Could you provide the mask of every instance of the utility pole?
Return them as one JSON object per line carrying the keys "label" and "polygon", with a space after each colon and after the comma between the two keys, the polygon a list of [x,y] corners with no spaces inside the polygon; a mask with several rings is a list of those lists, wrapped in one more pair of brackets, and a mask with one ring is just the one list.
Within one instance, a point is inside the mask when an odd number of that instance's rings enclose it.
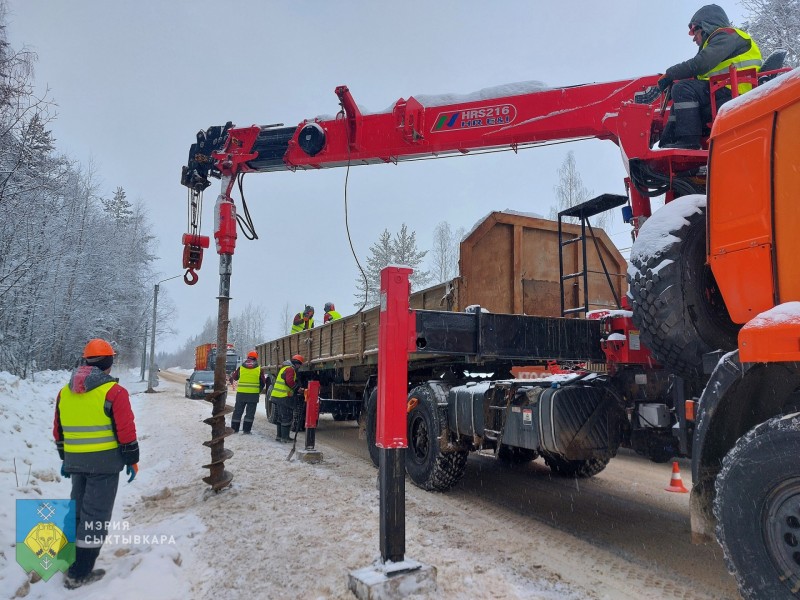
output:
{"label": "utility pole", "polygon": [[147,342],[148,326],[146,323],[144,331],[143,346],[143,350],[141,362],[140,379],[141,382],[145,381],[145,374],[147,362]]}
{"label": "utility pole", "polygon": [[157,282],[154,286],[153,312],[152,323],[150,354],[148,381],[148,385],[146,393],[154,393],[155,391],[152,385],[154,373],[154,356],[155,348],[157,309],[158,293],[160,284],[170,280],[181,276],[182,275],[177,275]]}

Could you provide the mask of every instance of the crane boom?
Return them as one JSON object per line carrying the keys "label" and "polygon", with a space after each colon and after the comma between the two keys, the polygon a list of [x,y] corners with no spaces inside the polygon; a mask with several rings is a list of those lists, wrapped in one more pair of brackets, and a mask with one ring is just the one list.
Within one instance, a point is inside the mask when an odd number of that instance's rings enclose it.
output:
{"label": "crane boom", "polygon": [[666,194],[667,201],[678,195],[704,191],[707,150],[653,149],[665,126],[669,111],[656,85],[658,74],[622,80],[551,88],[537,82],[510,84],[463,96],[424,96],[401,98],[385,111],[369,114],[360,109],[347,85],[335,88],[340,109],[337,116],[304,120],[295,127],[278,124],[235,127],[231,122],[199,132],[182,172],[181,183],[189,189],[189,232],[184,235],[184,264],[187,284],[194,281],[209,239],[198,232],[202,192],[210,185],[210,177],[222,179],[222,193],[218,202],[216,239],[218,254],[233,254],[236,239],[235,222],[238,217],[230,194],[236,177],[245,173],[309,170],[354,165],[390,163],[496,150],[513,150],[550,142],[592,138],[610,140],[620,148],[626,173],[624,180],[630,203],[626,219],[637,229],[651,213],[650,197]]}

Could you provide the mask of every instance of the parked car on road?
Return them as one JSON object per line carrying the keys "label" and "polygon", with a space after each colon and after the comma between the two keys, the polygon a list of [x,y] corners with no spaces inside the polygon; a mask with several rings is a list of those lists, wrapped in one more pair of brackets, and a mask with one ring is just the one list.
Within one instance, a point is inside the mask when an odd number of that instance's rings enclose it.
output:
{"label": "parked car on road", "polygon": [[185,397],[190,398],[204,398],[206,393],[213,391],[214,383],[214,371],[206,370],[196,370],[186,379],[185,390]]}

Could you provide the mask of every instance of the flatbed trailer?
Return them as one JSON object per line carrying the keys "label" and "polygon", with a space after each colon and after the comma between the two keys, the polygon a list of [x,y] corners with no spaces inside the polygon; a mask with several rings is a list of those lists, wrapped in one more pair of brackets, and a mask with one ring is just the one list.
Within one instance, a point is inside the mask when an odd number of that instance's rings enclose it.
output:
{"label": "flatbed trailer", "polygon": [[[477,225],[460,245],[459,277],[410,294],[410,309],[417,311],[419,328],[417,351],[409,356],[409,380],[411,384],[441,377],[451,381],[466,380],[465,371],[493,372],[496,376],[511,377],[512,366],[546,365],[547,361],[604,363],[605,358],[600,347],[600,322],[561,317],[562,303],[559,239],[566,240],[561,262],[572,273],[586,271],[586,278],[575,277],[566,299],[570,308],[586,296],[591,300],[586,310],[616,309],[625,292],[626,262],[602,229],[595,229],[587,241],[592,250],[584,255],[581,242],[582,230],[579,224],[563,223],[560,236],[558,223],[541,217],[509,212],[492,212]],[[377,369],[379,310],[376,306],[318,327],[259,344],[256,348],[264,368],[274,378],[282,365],[297,353],[307,359],[300,376],[320,381],[321,412],[330,412],[338,419],[357,419],[375,384]]]}

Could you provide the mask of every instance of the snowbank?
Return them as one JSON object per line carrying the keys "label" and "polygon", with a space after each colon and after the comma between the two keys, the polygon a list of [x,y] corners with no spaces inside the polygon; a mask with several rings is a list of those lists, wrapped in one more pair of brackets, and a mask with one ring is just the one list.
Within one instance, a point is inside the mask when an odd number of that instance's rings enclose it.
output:
{"label": "snowbank", "polygon": [[[234,435],[225,442],[236,454],[226,465],[234,475],[233,486],[216,495],[201,481],[210,452],[201,443],[209,438],[210,429],[202,421],[211,414],[207,402],[183,398],[182,373],[171,383],[163,371],[157,394],[143,394],[146,384],[138,381],[138,372],[123,373],[123,384],[130,390],[141,448],[140,472],[132,484],[121,479],[113,520],[125,528],[118,533],[140,537],[105,544],[96,566],[107,570],[105,579],[69,593],[62,586],[62,574],[32,584],[15,559],[15,499],[69,498],[70,484],[59,476],[60,464],[51,433],[55,395],[68,379],[68,372],[36,374],[35,381],[24,381],[0,372],[0,468],[4,483],[0,497],[0,527],[2,531],[0,586],[7,597],[137,600],[144,595],[150,600],[186,598],[325,598],[346,600],[354,597],[346,588],[347,573],[370,564],[379,557],[378,498],[375,469],[367,462],[325,447],[325,462],[315,465],[287,460],[288,446],[273,442],[274,432],[260,404],[252,435]],[[494,559],[480,539],[491,527],[479,513],[443,518],[442,495],[407,489],[407,557],[437,566],[439,591],[431,598],[579,599],[594,596],[574,589],[539,564],[511,565]],[[534,543],[507,531],[520,544]]]}

